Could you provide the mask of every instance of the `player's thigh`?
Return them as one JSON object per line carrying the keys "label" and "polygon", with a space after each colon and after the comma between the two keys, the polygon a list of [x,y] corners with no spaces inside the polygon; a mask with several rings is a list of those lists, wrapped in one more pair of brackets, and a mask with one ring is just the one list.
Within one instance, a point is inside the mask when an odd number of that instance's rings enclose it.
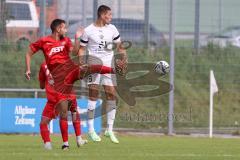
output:
{"label": "player's thigh", "polygon": [[116,88],[117,84],[116,79],[116,75],[114,74],[104,74],[106,75],[102,75],[101,82],[101,83],[104,88],[105,93],[107,101],[108,100],[115,100],[116,98]]}
{"label": "player's thigh", "polygon": [[97,100],[99,93],[99,85],[97,84],[90,84],[88,85],[89,89],[89,99],[94,101]]}
{"label": "player's thigh", "polygon": [[112,86],[116,87],[117,85],[116,75],[114,74],[105,74],[101,76],[101,83],[99,84],[106,86]]}
{"label": "player's thigh", "polygon": [[99,74],[90,74],[88,77],[87,82],[89,89],[89,99],[92,100],[96,100],[98,98],[99,90],[99,85],[101,82],[101,75]]}
{"label": "player's thigh", "polygon": [[68,103],[69,107],[69,109],[73,114],[73,112],[77,112],[77,100],[75,96],[71,97],[71,99],[69,101],[69,105]]}
{"label": "player's thigh", "polygon": [[87,83],[88,85],[95,84],[99,85],[101,82],[101,74],[95,73],[96,74],[92,74],[88,75],[87,79]]}
{"label": "player's thigh", "polygon": [[115,86],[113,86],[103,85],[106,97],[107,100],[116,100],[116,91]]}
{"label": "player's thigh", "polygon": [[48,117],[43,116],[42,115],[40,124],[49,124],[52,119]]}
{"label": "player's thigh", "polygon": [[66,100],[59,101],[56,106],[56,111],[61,114],[60,115],[62,118],[62,116],[65,117],[67,116],[68,108],[69,108],[69,104],[68,100],[64,99]]}

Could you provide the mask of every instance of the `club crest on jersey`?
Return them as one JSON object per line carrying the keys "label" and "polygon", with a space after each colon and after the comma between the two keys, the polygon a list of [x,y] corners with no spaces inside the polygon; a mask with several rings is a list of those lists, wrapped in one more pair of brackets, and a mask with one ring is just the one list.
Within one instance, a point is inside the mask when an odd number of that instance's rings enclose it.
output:
{"label": "club crest on jersey", "polygon": [[64,47],[65,46],[58,46],[60,47],[55,47],[51,49],[49,56],[51,56],[56,53],[63,51]]}

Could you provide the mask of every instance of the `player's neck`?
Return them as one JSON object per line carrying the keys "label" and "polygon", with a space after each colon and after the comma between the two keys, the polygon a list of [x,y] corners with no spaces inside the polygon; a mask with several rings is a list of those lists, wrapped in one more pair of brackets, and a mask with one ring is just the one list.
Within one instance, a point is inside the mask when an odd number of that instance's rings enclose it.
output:
{"label": "player's neck", "polygon": [[106,25],[102,20],[98,19],[97,19],[94,24],[96,27],[104,27]]}
{"label": "player's neck", "polygon": [[57,41],[60,40],[60,36],[56,33],[54,33],[50,36]]}

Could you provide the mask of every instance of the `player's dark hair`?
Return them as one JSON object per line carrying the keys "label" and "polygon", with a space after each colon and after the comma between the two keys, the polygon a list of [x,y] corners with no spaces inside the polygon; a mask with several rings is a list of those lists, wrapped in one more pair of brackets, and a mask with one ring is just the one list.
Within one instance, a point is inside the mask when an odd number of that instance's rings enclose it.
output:
{"label": "player's dark hair", "polygon": [[64,20],[60,19],[54,19],[51,24],[50,26],[52,33],[56,30],[57,27],[63,23],[65,24],[66,22]]}
{"label": "player's dark hair", "polygon": [[100,18],[102,14],[106,13],[107,11],[111,11],[111,8],[105,5],[102,5],[98,7],[98,11],[97,12],[98,18]]}

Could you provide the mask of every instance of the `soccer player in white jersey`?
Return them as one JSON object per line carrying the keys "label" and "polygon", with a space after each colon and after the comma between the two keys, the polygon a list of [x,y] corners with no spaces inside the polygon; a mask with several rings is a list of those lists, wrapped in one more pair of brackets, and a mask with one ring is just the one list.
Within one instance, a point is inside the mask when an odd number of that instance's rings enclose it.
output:
{"label": "soccer player in white jersey", "polygon": [[[101,60],[102,65],[105,66],[114,67],[114,54],[113,49],[109,49],[110,44],[115,44],[112,46],[117,46],[116,51],[121,55],[121,59],[115,63],[119,66],[126,67],[127,63],[127,57],[126,52],[121,46],[120,34],[117,29],[114,25],[110,24],[112,17],[112,13],[110,7],[102,5],[98,9],[97,13],[99,18],[93,23],[84,29],[83,35],[81,36],[80,47],[78,54],[80,58],[80,63],[84,63],[82,58],[84,54],[86,46],[90,57],[96,57],[96,59],[92,58],[89,58],[88,63],[92,64],[97,63],[98,60]],[[89,94],[88,107],[88,122],[89,132],[88,134],[90,139],[96,142],[102,140],[96,133],[94,129],[94,112],[99,92],[99,85],[102,85],[105,91],[106,97],[107,103],[106,101],[107,123],[107,129],[104,134],[105,136],[110,138],[113,143],[119,143],[119,142],[115,135],[113,131],[113,126],[115,118],[116,110],[117,106],[116,105],[116,92],[115,88],[117,84],[116,83],[116,74],[106,74],[102,75],[98,74],[93,74],[88,77]]]}

